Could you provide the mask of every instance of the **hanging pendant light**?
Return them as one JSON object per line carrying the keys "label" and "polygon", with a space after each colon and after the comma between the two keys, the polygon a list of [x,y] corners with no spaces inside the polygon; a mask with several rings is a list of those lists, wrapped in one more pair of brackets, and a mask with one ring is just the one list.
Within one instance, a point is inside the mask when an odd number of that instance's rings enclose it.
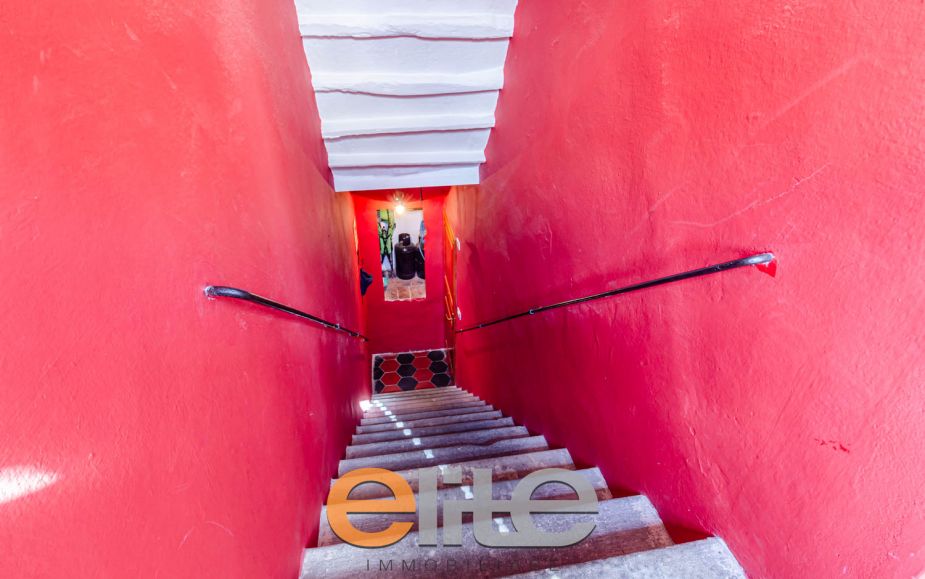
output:
{"label": "hanging pendant light", "polygon": [[396,190],[392,197],[392,201],[394,205],[394,210],[397,215],[403,215],[406,211],[405,201],[403,192],[399,190]]}

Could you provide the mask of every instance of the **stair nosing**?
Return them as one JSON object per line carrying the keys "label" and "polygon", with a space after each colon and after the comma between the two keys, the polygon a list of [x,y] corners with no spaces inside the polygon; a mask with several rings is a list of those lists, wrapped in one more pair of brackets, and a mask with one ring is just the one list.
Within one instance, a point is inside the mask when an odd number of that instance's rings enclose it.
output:
{"label": "stair nosing", "polygon": [[[362,448],[380,445],[387,445],[397,443],[409,443],[416,439],[420,442],[416,446],[423,448],[442,448],[448,446],[453,446],[454,443],[449,443],[444,446],[439,446],[443,443],[433,440],[442,437],[460,437],[471,436],[475,434],[482,433],[490,437],[495,430],[516,430],[516,433],[512,432],[508,434],[497,433],[497,438],[490,438],[487,440],[502,440],[512,438],[521,438],[531,435],[528,429],[522,426],[497,426],[499,427],[479,429],[454,433],[439,434],[421,437],[406,437],[390,440],[364,444],[352,444],[347,447],[347,454],[352,449],[375,450],[371,448]],[[480,444],[478,443],[473,443],[463,442],[463,444]],[[361,455],[364,456],[376,456],[376,454]]]}
{"label": "stair nosing", "polygon": [[[441,435],[476,431],[482,429],[488,429],[517,426],[511,417],[502,417],[473,421],[448,423],[444,425],[429,426],[417,427],[416,430],[420,431],[426,429],[445,428],[455,428],[452,431],[442,430],[434,435]],[[415,436],[414,428],[399,430],[386,430],[369,433],[352,434],[351,445],[370,444],[374,444],[382,442],[406,439]],[[388,434],[394,437],[370,442],[356,442],[357,437],[372,437],[386,435]],[[489,426],[485,426],[485,423],[498,423],[501,422],[505,424],[496,424]],[[412,431],[408,434],[404,434],[404,430]],[[462,428],[465,426],[472,428]]]}
{"label": "stair nosing", "polygon": [[[434,467],[447,461],[473,460],[480,459],[497,458],[549,449],[549,445],[544,436],[537,435],[515,438],[498,440],[486,445],[467,444],[454,447],[447,447],[406,451],[397,453],[345,459],[338,464],[338,476],[341,477],[354,470],[362,468],[383,468],[393,471],[403,471]],[[389,458],[389,456],[397,461],[399,457],[408,459],[407,462],[413,462],[413,459],[419,459],[422,464],[392,466],[372,464],[362,464],[345,471],[344,463],[365,463],[375,462],[371,459]],[[456,449],[464,449],[471,453],[482,451],[486,453],[478,456],[465,456],[456,458],[435,456],[434,451],[441,453],[448,453]],[[504,444],[516,441],[531,448],[503,449]],[[434,456],[427,458],[428,451]],[[495,446],[499,447],[493,452]]]}
{"label": "stair nosing", "polygon": [[[481,402],[478,404],[474,404],[463,406],[454,406],[408,413],[377,416],[371,417],[364,417],[361,421],[360,426],[400,421],[412,421],[430,417],[440,417],[443,415],[429,416],[421,416],[424,415],[433,415],[438,413],[460,411],[453,414],[446,414],[446,416],[461,415],[480,411],[482,409],[486,409],[483,411],[492,411],[497,410],[492,406]],[[379,422],[368,422],[372,420],[376,420]]]}
{"label": "stair nosing", "polygon": [[[482,414],[489,415],[493,415],[493,418],[503,418],[502,412],[495,410],[487,411],[458,415],[428,418],[424,418],[412,421],[400,421],[378,424],[374,424],[365,426],[361,425],[357,427],[356,434],[364,434],[383,431],[388,431],[393,430],[388,428],[378,428],[390,424],[395,426],[395,430],[416,427],[411,422],[416,422],[439,421],[434,424],[430,424],[426,426],[438,426],[446,424],[451,424],[459,422],[465,422],[471,420],[451,420],[454,418],[460,418],[476,416]],[[362,431],[362,429],[374,428],[376,430],[370,430]],[[419,424],[418,427],[423,426]]]}
{"label": "stair nosing", "polygon": [[[602,511],[614,518],[610,519],[608,528],[603,532],[600,517],[593,533],[585,540],[571,547],[534,549],[531,558],[523,559],[519,569],[512,572],[480,574],[472,576],[506,576],[534,572],[549,568],[566,567],[601,559],[595,552],[595,548],[615,548],[618,544],[624,549],[633,547],[633,551],[619,553],[610,551],[614,555],[650,551],[673,545],[660,517],[649,499],[642,494],[599,501],[599,517],[603,516]],[[345,559],[367,559],[370,550],[343,543],[336,543],[303,551],[303,570],[307,564],[329,562],[335,557],[341,561]],[[415,553],[417,549],[423,557],[446,547],[420,547],[416,544],[418,532],[409,532],[401,541],[395,545],[378,550],[378,557],[401,560],[406,553]],[[510,549],[481,547],[474,543],[471,523],[463,523],[464,535],[467,539],[465,546],[455,548],[456,558],[478,559],[505,552],[510,553]],[[575,560],[546,566],[550,559],[568,560],[570,556]],[[636,541],[635,545],[625,543],[627,534],[633,536]],[[334,576],[347,576],[350,571],[343,567],[341,574]]]}

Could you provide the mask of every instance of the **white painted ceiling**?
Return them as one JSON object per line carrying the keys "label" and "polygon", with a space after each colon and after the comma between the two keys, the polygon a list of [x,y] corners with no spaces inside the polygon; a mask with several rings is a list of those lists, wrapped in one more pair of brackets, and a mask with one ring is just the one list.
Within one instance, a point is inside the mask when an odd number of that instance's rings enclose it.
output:
{"label": "white painted ceiling", "polygon": [[330,163],[337,191],[471,184],[477,183],[503,78],[503,69],[517,0],[296,0],[302,39],[314,86]]}

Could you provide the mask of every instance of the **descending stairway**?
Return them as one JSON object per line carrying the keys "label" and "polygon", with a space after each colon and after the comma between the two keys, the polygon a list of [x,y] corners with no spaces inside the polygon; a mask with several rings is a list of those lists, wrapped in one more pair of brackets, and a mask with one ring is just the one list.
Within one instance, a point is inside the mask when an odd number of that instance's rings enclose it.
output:
{"label": "descending stairway", "polygon": [[[720,538],[710,538],[675,546],[650,501],[642,495],[614,498],[598,468],[576,470],[589,483],[598,496],[598,515],[533,515],[538,527],[561,530],[577,522],[593,519],[597,525],[591,535],[575,546],[560,548],[487,548],[476,543],[470,519],[464,519],[462,547],[418,547],[416,514],[356,514],[349,517],[354,527],[367,532],[380,531],[396,520],[414,522],[411,532],[398,543],[381,549],[362,549],[343,542],[330,530],[326,510],[322,510],[318,547],[304,551],[301,578],[343,578],[366,574],[386,574],[401,577],[585,577],[590,576],[632,578],[744,578],[745,574]],[[538,469],[551,468],[577,469],[566,449],[550,449],[543,436],[534,436],[482,400],[454,386],[436,389],[375,395],[338,470],[338,477],[359,468],[383,468],[400,473],[417,494],[417,468],[461,466],[465,477],[461,486],[440,486],[439,501],[473,498],[467,468],[492,468],[495,499],[509,498],[519,479]],[[575,499],[575,492],[563,484],[548,484],[535,491],[533,499]],[[389,490],[379,485],[365,484],[352,491],[350,499],[391,498]],[[509,518],[494,518],[498,531],[508,532],[512,525]]]}

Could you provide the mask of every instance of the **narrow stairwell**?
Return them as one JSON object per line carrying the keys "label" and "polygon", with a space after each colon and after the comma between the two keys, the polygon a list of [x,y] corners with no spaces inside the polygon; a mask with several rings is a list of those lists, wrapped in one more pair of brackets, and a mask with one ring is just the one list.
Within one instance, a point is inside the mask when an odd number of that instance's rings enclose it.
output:
{"label": "narrow stairwell", "polygon": [[[551,449],[543,436],[534,436],[497,410],[458,387],[375,395],[338,469],[338,477],[359,468],[382,468],[399,473],[418,492],[417,469],[460,467],[463,473],[462,485],[438,485],[438,524],[442,526],[442,501],[472,499],[470,468],[492,469],[494,499],[508,499],[521,478],[539,469],[556,468],[573,470],[589,483],[598,496],[598,514],[534,514],[538,527],[551,531],[564,530],[579,522],[593,520],[597,525],[589,537],[574,546],[555,548],[489,548],[476,543],[470,517],[463,520],[462,546],[419,546],[416,514],[354,514],[349,517],[354,528],[368,532],[380,531],[396,521],[412,522],[411,532],[395,545],[376,549],[361,548],[345,543],[330,529],[326,509],[322,509],[318,547],[304,551],[301,578],[343,578],[366,574],[389,574],[402,577],[440,577],[456,575],[467,577],[579,577],[594,576],[636,578],[742,578],[746,576],[722,540],[712,537],[675,546],[650,501],[642,495],[614,498],[598,468],[577,469],[566,449]],[[532,498],[548,500],[577,498],[573,489],[557,482],[539,487]],[[387,499],[393,496],[384,485],[364,484],[349,494],[351,499]],[[507,515],[496,514],[494,521],[498,532],[511,532],[512,523]]]}

